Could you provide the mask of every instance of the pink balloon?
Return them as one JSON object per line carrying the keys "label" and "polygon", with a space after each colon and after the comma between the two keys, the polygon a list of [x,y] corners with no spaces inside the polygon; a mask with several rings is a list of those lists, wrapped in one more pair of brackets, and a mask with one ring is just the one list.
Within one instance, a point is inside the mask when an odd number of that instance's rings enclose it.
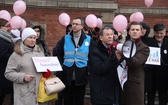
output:
{"label": "pink balloon", "polygon": [[95,28],[97,26],[98,20],[96,16],[92,14],[91,14],[87,15],[87,16],[85,20],[85,24],[86,23],[88,27],[93,28]]}
{"label": "pink balloon", "polygon": [[153,0],[145,0],[145,2],[144,0],[145,4],[148,8],[153,4]]}
{"label": "pink balloon", "polygon": [[115,29],[116,30],[119,32],[123,32],[126,28],[128,23],[126,17],[122,15],[117,15],[113,20],[113,26]]}
{"label": "pink balloon", "polygon": [[20,15],[25,12],[26,9],[26,5],[24,1],[20,0],[16,1],[13,5],[13,8],[14,12],[16,15]]}
{"label": "pink balloon", "polygon": [[10,24],[12,29],[18,29],[22,27],[22,18],[19,16],[13,16],[11,19]]}
{"label": "pink balloon", "polygon": [[12,20],[11,19],[11,16],[9,12],[5,10],[1,10],[0,13],[0,18],[4,19],[8,21]]}
{"label": "pink balloon", "polygon": [[25,20],[23,19],[22,18],[22,23],[21,30],[25,30],[23,29],[25,28],[27,24]]}
{"label": "pink balloon", "polygon": [[134,17],[133,19],[135,13],[133,13],[132,15],[131,13],[130,19],[129,17],[130,22],[134,21]]}
{"label": "pink balloon", "polygon": [[101,19],[99,17],[97,20],[97,25],[96,28],[97,26],[100,30],[102,28],[102,24],[103,24]]}
{"label": "pink balloon", "polygon": [[142,13],[141,12],[138,12],[134,13],[133,17],[133,21],[140,22],[142,22],[144,19],[144,17]]}
{"label": "pink balloon", "polygon": [[62,13],[59,15],[59,19],[60,25],[61,23],[64,27],[65,26],[69,25],[70,21],[70,16],[66,13]]}

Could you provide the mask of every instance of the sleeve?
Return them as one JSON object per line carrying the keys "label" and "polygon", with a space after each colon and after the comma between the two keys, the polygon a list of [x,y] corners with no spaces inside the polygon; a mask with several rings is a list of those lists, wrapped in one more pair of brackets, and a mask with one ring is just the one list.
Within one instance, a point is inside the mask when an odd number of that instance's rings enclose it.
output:
{"label": "sleeve", "polygon": [[25,73],[18,72],[20,71],[20,66],[19,62],[18,57],[14,56],[14,54],[12,54],[9,59],[9,60],[7,64],[6,70],[4,74],[7,79],[13,82],[18,83],[25,83],[24,78]]}
{"label": "sleeve", "polygon": [[109,73],[109,71],[114,70],[115,70],[118,64],[118,62],[115,56],[106,58],[103,58],[103,56],[99,50],[94,48],[92,48],[90,55],[90,67],[93,72],[99,75],[103,75]]}
{"label": "sleeve", "polygon": [[127,64],[127,65],[131,67],[131,66],[134,67],[140,66],[144,64],[145,64],[146,61],[149,55],[149,48],[150,47],[146,46],[144,47],[140,50],[136,52],[135,56],[134,56],[131,58],[126,58]]}

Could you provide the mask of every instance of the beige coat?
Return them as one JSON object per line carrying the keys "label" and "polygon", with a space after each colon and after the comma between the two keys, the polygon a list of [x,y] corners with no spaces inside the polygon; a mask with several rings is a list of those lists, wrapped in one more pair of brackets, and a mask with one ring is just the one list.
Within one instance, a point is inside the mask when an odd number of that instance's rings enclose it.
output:
{"label": "beige coat", "polygon": [[[39,82],[42,76],[42,74],[37,72],[33,63],[32,58],[37,56],[39,57],[44,56],[44,54],[37,45],[33,49],[31,48],[26,47],[22,42],[20,46],[15,48],[15,52],[10,56],[6,69],[5,73],[5,77],[9,80],[13,82],[14,90],[14,105],[39,105],[37,100],[38,96],[38,90]],[[23,81],[24,79],[24,75],[27,74],[31,74],[35,76],[35,77],[31,82],[27,82]]]}

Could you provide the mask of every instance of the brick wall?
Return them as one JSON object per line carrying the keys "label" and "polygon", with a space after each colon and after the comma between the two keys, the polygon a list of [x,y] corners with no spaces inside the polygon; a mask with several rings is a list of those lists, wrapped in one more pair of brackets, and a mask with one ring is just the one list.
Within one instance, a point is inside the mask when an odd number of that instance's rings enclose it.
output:
{"label": "brick wall", "polygon": [[[87,10],[81,9],[71,10],[67,8],[62,9],[58,9],[54,8],[53,9],[45,7],[35,7],[31,6],[33,7],[27,7],[26,12],[20,16],[25,19],[27,23],[31,21],[37,21],[46,26],[46,40],[50,50],[52,53],[52,50],[55,45],[60,38],[65,35],[65,27],[61,25],[58,21],[58,17],[61,13],[65,12],[69,14],[71,18],[72,19],[79,16],[82,17],[86,16],[91,13],[94,14],[100,14],[104,16],[105,17],[104,20],[110,19],[109,20],[109,21],[104,23],[110,23],[110,25],[112,21],[114,16],[116,15],[115,12],[108,10],[109,11],[93,10],[95,9]],[[148,14],[144,14],[145,19],[143,20],[146,22],[152,27],[157,23],[164,23],[168,29],[168,15],[161,15],[153,14],[155,15]],[[124,7],[131,8],[129,9],[134,8],[136,7],[139,8],[143,8],[147,9],[144,4],[144,0],[110,0],[113,2],[115,1],[119,3],[119,9]],[[154,2],[151,8],[155,8],[157,9],[162,8],[166,8],[168,7],[168,3],[167,0],[154,0]],[[4,9],[9,11],[12,14],[14,14],[11,5],[7,6],[0,6],[0,10]],[[130,13],[128,14],[124,14],[129,20]],[[140,7],[137,6],[142,6]],[[111,15],[106,15],[109,14]],[[158,7],[160,8],[157,8]]]}
{"label": "brick wall", "polygon": [[[27,8],[25,13],[21,15],[22,18],[26,20],[27,23],[31,21],[38,21],[40,23],[45,25],[46,27],[46,41],[48,45],[51,52],[52,52],[52,50],[55,45],[59,39],[63,36],[64,36],[66,31],[65,32],[66,27],[61,25],[58,20],[59,15],[64,12],[69,14],[70,18],[71,16],[71,21],[74,18],[79,16],[80,17],[84,17],[91,13],[95,14],[99,14],[99,12],[84,11],[80,10],[78,11],[79,10],[74,11],[73,9],[73,11],[69,10],[63,10],[49,9],[31,8]],[[0,10],[4,9],[10,11],[8,12],[13,13],[12,7],[6,7],[8,8],[4,7],[2,9],[0,6]]]}

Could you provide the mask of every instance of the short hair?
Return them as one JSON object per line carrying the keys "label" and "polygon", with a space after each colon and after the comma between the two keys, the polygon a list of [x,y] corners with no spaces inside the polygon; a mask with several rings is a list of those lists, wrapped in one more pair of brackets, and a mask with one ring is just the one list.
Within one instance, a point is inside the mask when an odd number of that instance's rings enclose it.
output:
{"label": "short hair", "polygon": [[6,25],[8,21],[4,19],[0,18],[0,26],[5,26]]}
{"label": "short hair", "polygon": [[85,26],[84,25],[84,19],[80,17],[77,17],[72,20],[80,19],[81,21],[81,25]]}
{"label": "short hair", "polygon": [[99,35],[102,36],[103,34],[103,32],[106,28],[107,30],[110,29],[114,32],[114,30],[112,26],[110,25],[106,25],[100,30]]}
{"label": "short hair", "polygon": [[166,28],[163,24],[159,23],[157,24],[155,24],[153,28],[154,32],[156,32],[166,29]]}
{"label": "short hair", "polygon": [[131,26],[134,25],[139,25],[142,31],[143,28],[141,24],[141,23],[133,21],[134,22],[130,22],[128,26],[127,31],[130,31]]}

